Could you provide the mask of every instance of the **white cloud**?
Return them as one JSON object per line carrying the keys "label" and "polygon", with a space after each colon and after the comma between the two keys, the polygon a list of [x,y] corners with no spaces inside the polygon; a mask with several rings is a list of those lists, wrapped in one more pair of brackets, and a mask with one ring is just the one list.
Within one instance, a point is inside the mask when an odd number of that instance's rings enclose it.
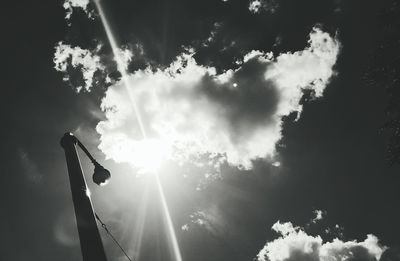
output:
{"label": "white cloud", "polygon": [[315,217],[310,221],[315,224],[316,223],[320,220],[322,220],[324,215],[326,215],[326,211],[320,210],[314,210],[313,212],[315,215]]}
{"label": "white cloud", "polygon": [[128,68],[129,64],[132,60],[133,54],[131,50],[127,48],[122,48],[117,50],[117,54],[119,58],[118,58],[121,64],[122,68],[119,69],[126,71]]}
{"label": "white cloud", "polygon": [[368,261],[379,260],[382,254],[386,248],[382,246],[378,243],[378,238],[373,235],[367,235],[367,238],[363,242],[351,241],[344,242],[338,239],[335,239],[331,242],[324,243],[320,236],[311,236],[298,227],[293,227],[292,222],[282,223],[278,222],[273,225],[272,229],[281,235],[280,237],[272,241],[267,243],[257,256],[259,261],[342,261],[359,260]]}
{"label": "white cloud", "polygon": [[279,7],[278,2],[277,4],[276,0],[251,0],[248,7],[250,12],[255,13],[259,13],[263,11],[264,11],[268,12],[272,14],[276,12]]}
{"label": "white cloud", "polygon": [[255,1],[251,1],[249,5],[249,10],[254,13],[258,13],[259,12],[261,7],[261,3],[260,0],[253,0]]}
{"label": "white cloud", "polygon": [[277,161],[276,161],[272,163],[272,166],[276,167],[280,167],[281,166],[281,162]]}
{"label": "white cloud", "polygon": [[213,28],[210,33],[208,37],[202,44],[203,47],[207,47],[215,41],[219,32],[220,28],[222,27],[222,23],[220,22],[216,22],[213,24]]}
{"label": "white cloud", "polygon": [[189,228],[188,224],[185,224],[181,226],[181,230],[186,231],[190,230],[189,229]]}
{"label": "white cloud", "polygon": [[84,82],[83,86],[74,86],[79,93],[82,89],[86,91],[90,91],[93,83],[93,77],[95,72],[99,70],[104,70],[104,67],[100,61],[100,57],[95,53],[97,52],[77,47],[73,47],[70,45],[59,42],[55,48],[55,52],[53,60],[55,65],[56,70],[64,73],[64,81],[70,81],[70,75],[67,68],[71,67],[78,70],[82,75]]}
{"label": "white cloud", "polygon": [[[293,112],[300,114],[302,107],[299,103],[305,89],[315,91],[315,97],[321,97],[325,88],[333,74],[332,68],[336,61],[339,50],[338,41],[315,27],[310,34],[309,47],[302,51],[281,54],[274,58],[272,54],[254,51],[246,55],[240,68],[236,70],[229,70],[222,74],[216,74],[215,68],[198,65],[191,54],[183,54],[165,70],[139,70],[127,76],[128,86],[123,88],[123,82],[119,82],[108,89],[102,102],[102,108],[105,112],[106,119],[98,124],[97,130],[101,137],[100,149],[109,157],[118,162],[132,162],[135,166],[135,157],[139,155],[145,158],[167,151],[172,153],[175,158],[186,159],[202,153],[208,153],[212,156],[223,155],[230,164],[243,167],[248,169],[252,167],[251,161],[258,158],[273,157],[275,153],[275,145],[281,138],[281,130],[282,118]],[[141,133],[137,123],[132,98],[136,99],[136,106],[140,112],[148,136],[153,144],[158,144],[161,149],[157,151],[137,149],[144,147]]]}
{"label": "white cloud", "polygon": [[65,17],[68,22],[70,20],[73,13],[74,8],[79,8],[83,10],[88,16],[90,18],[92,18],[93,15],[91,11],[89,9],[88,11],[89,0],[65,0],[63,6],[66,11],[66,15]]}

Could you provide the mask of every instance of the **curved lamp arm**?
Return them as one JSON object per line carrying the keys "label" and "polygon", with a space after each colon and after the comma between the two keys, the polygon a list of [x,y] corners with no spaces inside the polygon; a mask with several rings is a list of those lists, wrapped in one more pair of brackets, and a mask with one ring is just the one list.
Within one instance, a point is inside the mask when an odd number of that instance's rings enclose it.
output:
{"label": "curved lamp arm", "polygon": [[74,136],[73,136],[76,142],[79,146],[85,153],[94,165],[99,164],[93,157],[83,144]]}
{"label": "curved lamp arm", "polygon": [[95,166],[93,177],[92,175],[93,182],[100,186],[104,186],[104,185],[108,184],[109,180],[110,180],[111,176],[110,172],[97,162],[84,145],[80,142],[78,138],[76,137],[71,133],[67,133],[63,136],[67,136],[73,140],[75,144],[77,144],[87,156],[91,161],[94,165],[94,168]]}

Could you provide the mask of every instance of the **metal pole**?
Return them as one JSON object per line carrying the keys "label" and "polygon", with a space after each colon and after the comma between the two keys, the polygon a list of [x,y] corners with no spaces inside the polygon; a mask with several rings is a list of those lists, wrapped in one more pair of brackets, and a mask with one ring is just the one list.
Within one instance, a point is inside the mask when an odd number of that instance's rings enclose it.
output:
{"label": "metal pole", "polygon": [[96,222],[94,213],[88,190],[77,152],[76,147],[77,140],[72,133],[65,133],[61,140],[61,145],[65,152],[73,201],[78,231],[83,259],[83,261],[107,261],[104,249]]}

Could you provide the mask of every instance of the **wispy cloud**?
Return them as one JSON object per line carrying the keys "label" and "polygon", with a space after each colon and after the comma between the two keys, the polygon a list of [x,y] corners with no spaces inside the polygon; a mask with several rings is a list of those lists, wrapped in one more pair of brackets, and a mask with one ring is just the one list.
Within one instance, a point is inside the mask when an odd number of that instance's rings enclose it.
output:
{"label": "wispy cloud", "polygon": [[209,35],[207,39],[204,41],[203,41],[202,45],[203,47],[207,47],[215,41],[218,35],[219,31],[219,29],[224,25],[220,22],[215,22],[213,25],[213,29],[211,30]]}

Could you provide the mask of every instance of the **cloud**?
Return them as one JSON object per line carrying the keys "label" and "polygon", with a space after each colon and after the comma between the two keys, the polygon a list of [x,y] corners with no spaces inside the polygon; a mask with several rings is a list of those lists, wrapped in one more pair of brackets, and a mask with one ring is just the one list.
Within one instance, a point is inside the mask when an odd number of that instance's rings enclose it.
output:
{"label": "cloud", "polygon": [[[84,49],[78,46],[72,47],[71,45],[60,42],[55,46],[55,51],[53,60],[55,69],[64,74],[63,80],[69,83],[73,89],[77,92],[85,91],[90,92],[94,86],[98,86],[101,82],[107,86],[115,82],[120,78],[115,60],[111,54],[104,52],[101,43],[91,49]],[[126,71],[132,65],[137,68],[141,68],[150,67],[150,61],[145,54],[143,48],[140,44],[131,44],[117,49],[116,52],[121,67],[120,70]],[[133,58],[135,63],[131,63]]]}
{"label": "cloud", "polygon": [[332,242],[324,242],[320,236],[311,236],[298,227],[294,227],[291,222],[281,223],[279,221],[272,226],[273,230],[280,234],[280,237],[272,241],[267,243],[257,256],[259,261],[304,261],[351,261],[359,260],[368,261],[379,260],[386,247],[382,246],[378,243],[378,238],[373,235],[367,235],[367,238],[363,242],[351,241],[347,241],[345,242],[335,238]]}
{"label": "cloud", "polygon": [[224,25],[220,22],[216,22],[213,24],[213,28],[210,33],[208,37],[202,44],[203,47],[209,47],[216,39],[218,35],[220,28]]}
{"label": "cloud", "polygon": [[[81,85],[74,86],[77,92],[83,91],[90,91],[93,83],[94,76],[97,71],[101,71],[105,69],[104,65],[101,63],[100,58],[97,54],[97,50],[93,50],[83,49],[79,47],[73,47],[60,41],[56,46],[53,61],[55,65],[54,68],[58,71],[64,73],[64,81],[72,81],[72,74],[71,69],[75,69],[81,74],[82,78]],[[97,47],[98,50],[101,47]]]}
{"label": "cloud", "polygon": [[190,221],[190,223],[188,223],[184,224],[181,228],[185,231],[189,231],[192,227],[194,225],[203,227],[207,230],[213,232],[215,232],[214,225],[216,221],[214,216],[209,214],[202,211],[197,211],[189,215]]}
{"label": "cloud", "polygon": [[126,48],[121,48],[117,50],[117,54],[115,55],[118,55],[119,59],[121,62],[122,67],[121,70],[127,71],[129,64],[132,60],[133,54],[131,50],[125,47]]}
{"label": "cloud", "polygon": [[312,212],[316,215],[315,216],[311,221],[311,223],[315,223],[314,224],[323,219],[323,218],[327,213],[326,211],[320,210],[315,210]]}
{"label": "cloud", "polygon": [[260,13],[264,11],[272,14],[276,12],[279,7],[279,4],[275,1],[277,0],[251,0],[249,4],[249,11],[256,14],[256,13]]}
{"label": "cloud", "polygon": [[[228,70],[218,75],[215,68],[198,65],[191,53],[182,54],[165,70],[139,70],[127,76],[128,86],[124,86],[124,81],[120,81],[108,89],[102,101],[102,109],[105,113],[106,119],[98,124],[97,131],[101,135],[99,147],[107,157],[119,162],[129,162],[135,164],[135,157],[145,157],[160,156],[165,152],[173,158],[187,159],[195,155],[207,153],[212,157],[223,157],[229,164],[247,169],[252,168],[252,159],[271,157],[275,156],[275,145],[281,138],[282,118],[294,112],[300,115],[302,108],[300,102],[304,90],[312,90],[316,98],[321,97],[325,88],[334,72],[333,68],[339,52],[339,44],[337,40],[315,27],[310,34],[309,45],[305,50],[280,54],[276,57],[271,53],[252,51],[245,56],[239,68],[235,70]],[[144,141],[136,116],[137,111],[140,115],[149,140]],[[144,142],[154,145],[154,150],[142,150],[147,146]],[[63,70],[62,62],[58,69]]]}
{"label": "cloud", "polygon": [[92,11],[88,10],[89,0],[65,0],[63,6],[66,11],[66,15],[65,18],[68,22],[70,20],[74,9],[81,9],[86,13],[89,18],[92,18],[93,16]]}

